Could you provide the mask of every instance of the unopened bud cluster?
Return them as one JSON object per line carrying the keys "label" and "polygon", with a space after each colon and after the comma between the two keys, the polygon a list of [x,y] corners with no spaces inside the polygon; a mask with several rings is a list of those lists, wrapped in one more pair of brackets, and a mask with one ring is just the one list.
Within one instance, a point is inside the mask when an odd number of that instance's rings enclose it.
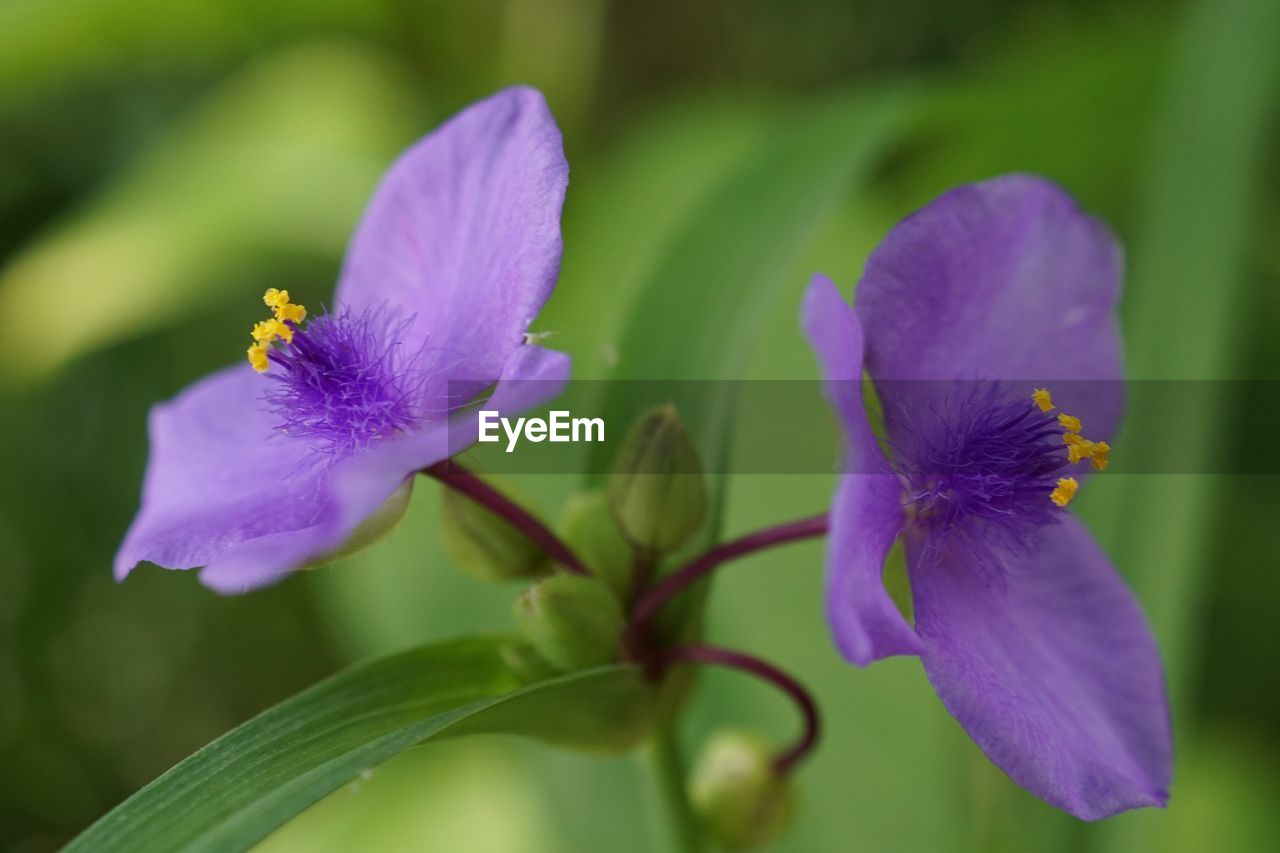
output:
{"label": "unopened bud cluster", "polygon": [[505,518],[459,491],[446,490],[442,504],[443,542],[447,554],[466,572],[485,581],[536,581],[520,597],[514,608],[524,639],[509,646],[505,654],[509,667],[524,681],[536,681],[556,673],[600,665],[618,659],[628,606],[644,578],[637,578],[637,566],[650,565],[687,543],[702,525],[707,500],[697,452],[672,406],[666,405],[645,412],[632,427],[621,445],[606,491],[582,492],[570,500],[560,526],[560,537],[590,571],[590,576],[558,573],[543,551]]}

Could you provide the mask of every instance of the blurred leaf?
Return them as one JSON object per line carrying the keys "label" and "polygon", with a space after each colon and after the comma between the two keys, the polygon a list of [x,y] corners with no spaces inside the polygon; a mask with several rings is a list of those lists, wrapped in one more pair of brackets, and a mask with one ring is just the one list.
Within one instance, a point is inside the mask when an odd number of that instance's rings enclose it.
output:
{"label": "blurred leaf", "polygon": [[1145,152],[1150,124],[1162,88],[1170,25],[1142,10],[1121,7],[1086,28],[1065,26],[1033,31],[1013,40],[962,76],[944,82],[932,97],[919,135],[927,151],[902,176],[911,209],[922,205],[950,186],[1015,171],[1028,171],[1050,176],[1080,196],[1090,210],[1116,211],[1130,197],[1136,177],[1133,165]]}
{"label": "blurred leaf", "polygon": [[574,379],[596,379],[607,373],[616,359],[616,342],[638,290],[652,278],[654,267],[692,212],[749,158],[757,155],[778,115],[768,102],[740,102],[706,96],[684,99],[640,117],[628,125],[620,147],[603,158],[572,161],[572,184],[564,213],[565,253],[560,281],[553,299],[535,321],[535,328],[555,330],[554,345],[574,355]]}
{"label": "blurred leaf", "polygon": [[[145,152],[136,163],[64,223],[14,258],[0,274],[0,372],[21,378],[39,377],[88,349],[164,324],[204,303],[254,256],[286,253],[337,258],[377,178],[412,133],[405,82],[394,69],[363,49],[333,43],[296,49],[249,68],[229,82],[166,139]],[[225,287],[226,295],[247,291]]]}
{"label": "blurred leaf", "polygon": [[[1131,378],[1140,379],[1217,380],[1236,370],[1229,359],[1248,275],[1245,250],[1265,186],[1259,181],[1270,153],[1266,143],[1280,92],[1279,5],[1271,0],[1203,1],[1190,6],[1183,30],[1166,113],[1155,139],[1132,263],[1132,285],[1124,305]],[[1133,582],[1158,635],[1167,668],[1176,723],[1189,717],[1186,703],[1202,621],[1196,617],[1210,563],[1210,533],[1222,491],[1218,478],[1202,475],[1100,478],[1098,500],[1086,504],[1104,543]],[[1126,435],[1140,435],[1159,445],[1142,448],[1160,458],[1206,459],[1222,438],[1224,408],[1208,406],[1169,429],[1168,413],[1134,405],[1116,445],[1123,449]],[[1157,816],[1145,813],[1107,827],[1104,836],[1115,850],[1150,849]]]}
{"label": "blurred leaf", "polygon": [[[890,144],[898,139],[916,101],[908,89],[892,89],[827,100],[811,111],[791,118],[775,142],[736,173],[697,210],[669,246],[640,295],[620,344],[614,380],[741,379],[744,365],[792,262],[852,187],[868,179]],[[710,471],[717,471],[727,447],[729,398],[706,399],[706,384],[694,384],[683,394],[675,383],[663,383],[659,389],[668,399],[645,399],[643,383],[614,381],[602,408],[606,422],[626,426],[648,405],[674,402]],[[603,459],[591,466],[597,472],[609,470]]]}
{"label": "blurred leaf", "polygon": [[1256,851],[1271,849],[1280,835],[1280,815],[1274,806],[1280,793],[1280,768],[1275,767],[1274,756],[1266,742],[1232,727],[1209,733],[1201,742],[1181,756],[1181,769],[1185,783],[1179,785],[1176,804],[1160,827],[1153,830],[1154,842],[1149,848],[1176,853],[1198,853],[1205,850]]}
{"label": "blurred leaf", "polygon": [[616,746],[620,735],[631,741],[647,726],[647,690],[634,668],[614,666],[584,671],[512,692],[513,680],[500,659],[501,638],[461,640],[423,647],[355,666],[257,716],[191,756],[112,811],[73,842],[67,850],[244,849],[333,790],[408,747],[427,740],[477,733],[518,734],[570,745]]}
{"label": "blurred leaf", "polygon": [[[709,472],[710,518],[701,541],[718,539],[725,495],[724,478],[716,475],[729,451],[730,413],[734,402],[725,382],[714,399],[706,399],[707,384],[678,385],[615,380],[742,379],[751,348],[793,263],[853,186],[866,180],[902,130],[915,102],[907,90],[893,89],[825,101],[811,113],[798,116],[765,151],[736,172],[696,210],[665,251],[640,295],[618,347],[618,360],[601,409],[605,421],[625,430],[648,406],[674,403]],[[710,584],[702,583],[672,610],[690,633],[698,633],[702,605]],[[671,753],[668,763],[679,766],[679,750],[675,731],[660,731],[655,742]],[[673,849],[685,846],[674,831],[664,842]],[[608,471],[607,459],[596,458],[591,470]],[[672,682],[673,695],[683,695],[687,686]],[[656,388],[664,395],[660,400],[646,395]],[[679,815],[684,804],[667,802]]]}
{"label": "blurred leaf", "polygon": [[328,28],[367,29],[384,15],[380,4],[358,0],[281,0],[266,5],[248,0],[190,0],[177,4],[155,4],[126,0],[8,0],[0,6],[0,92],[10,93],[23,89],[43,91],[68,81],[102,73],[102,69],[185,67],[232,58],[296,34]]}
{"label": "blurred leaf", "polygon": [[494,739],[468,739],[450,743],[433,743],[430,748],[407,750],[380,768],[339,789],[255,846],[255,853],[345,853],[355,850],[380,851],[464,851],[470,853],[563,853],[570,848],[560,818],[546,797],[546,778],[530,765],[520,744]]}
{"label": "blurred leaf", "polygon": [[[1275,47],[1280,28],[1280,6],[1270,0],[1244,0],[1227,4],[1197,2],[1187,19],[1167,111],[1159,129],[1143,197],[1140,230],[1133,246],[1131,284],[1123,304],[1130,375],[1133,379],[1218,380],[1235,370],[1230,359],[1233,334],[1247,284],[1246,249],[1264,187],[1257,179],[1267,160],[1266,136],[1280,90],[1280,54]],[[1181,690],[1195,631],[1190,611],[1200,589],[1196,574],[1206,566],[1206,533],[1214,508],[1215,480],[1206,476],[1100,478],[1114,503],[1098,502],[1096,520],[1114,557],[1129,573],[1159,633],[1176,700]],[[1168,429],[1167,412],[1136,407],[1129,414],[1124,432],[1164,442],[1160,448],[1143,447],[1156,458],[1206,459],[1219,438],[1224,412],[1208,408]]]}

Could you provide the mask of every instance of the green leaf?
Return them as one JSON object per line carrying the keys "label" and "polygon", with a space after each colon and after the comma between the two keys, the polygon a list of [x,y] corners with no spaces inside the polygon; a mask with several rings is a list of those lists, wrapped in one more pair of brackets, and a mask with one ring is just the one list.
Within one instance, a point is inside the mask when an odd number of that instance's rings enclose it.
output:
{"label": "green leaf", "polygon": [[[601,408],[606,422],[624,430],[652,405],[674,404],[708,473],[707,523],[690,548],[718,539],[725,497],[724,458],[729,451],[734,397],[731,383],[651,381],[739,379],[745,376],[746,362],[795,263],[848,192],[868,181],[890,145],[899,140],[918,102],[914,89],[891,88],[822,100],[788,121],[770,146],[729,176],[680,229],[642,290],[618,349],[618,363]],[[658,630],[697,635],[708,584],[699,584],[664,615]],[[614,445],[598,445],[590,469],[593,482],[598,485],[611,467]],[[685,685],[671,684],[672,702],[685,694]],[[789,307],[798,320],[798,305]]]}
{"label": "green leaf", "polygon": [[[1271,0],[1244,0],[1234,3],[1197,2],[1189,8],[1178,47],[1167,111],[1160,126],[1141,203],[1141,226],[1133,247],[1131,289],[1124,306],[1131,379],[1220,380],[1237,370],[1230,357],[1249,279],[1246,263],[1252,221],[1268,188],[1258,177],[1266,171],[1280,85],[1280,54],[1275,47],[1280,27],[1280,6]],[[1222,500],[1222,479],[1204,474],[1100,478],[1098,499],[1084,506],[1113,558],[1128,574],[1153,623],[1167,668],[1176,733],[1191,727],[1178,725],[1190,709],[1184,700],[1200,659],[1195,651],[1203,621],[1201,599],[1212,562],[1210,533]],[[1173,430],[1167,406],[1143,405],[1140,387],[1131,399],[1129,417],[1115,445],[1124,449],[1126,436],[1140,436],[1149,458],[1208,460],[1227,429],[1226,405],[1202,405],[1178,419]],[[1103,828],[1106,849],[1123,850],[1152,848],[1157,819],[1145,814]]]}
{"label": "green leaf", "polygon": [[649,283],[666,250],[707,197],[760,151],[778,109],[773,103],[702,96],[683,99],[630,120],[617,148],[601,158],[573,157],[573,184],[564,213],[565,257],[555,296],[535,320],[535,330],[555,330],[554,346],[574,355],[574,379],[601,379],[616,360],[616,344],[638,292]]}
{"label": "green leaf", "polygon": [[192,0],[179,4],[145,4],[130,0],[7,0],[0,9],[0,103],[32,91],[47,93],[75,80],[103,77],[105,71],[119,74],[206,69],[261,49],[263,45],[319,31],[372,31],[379,24],[377,4],[352,3],[341,0],[283,0],[268,7],[245,0]]}
{"label": "green leaf", "polygon": [[357,665],[255,717],[184,760],[115,809],[74,840],[67,850],[222,850],[246,848],[335,789],[406,748],[425,741],[476,733],[518,734],[578,748],[611,749],[632,745],[649,726],[649,692],[634,667],[610,666],[575,673],[518,690],[500,655],[507,638],[476,638],[429,645]]}
{"label": "green leaf", "polygon": [[[729,411],[733,401],[722,384],[720,394],[707,397],[705,384],[643,383],[616,380],[736,379],[742,376],[743,365],[792,264],[839,201],[856,185],[867,180],[891,143],[898,139],[916,101],[908,89],[889,90],[830,99],[789,120],[773,144],[729,177],[690,218],[665,251],[639,297],[618,348],[618,364],[603,407],[605,422],[627,426],[645,407],[666,402],[675,403],[707,466],[715,471],[727,445]],[[591,467],[597,483],[609,467],[607,459],[595,458]],[[609,445],[601,445],[600,454],[612,452]],[[648,396],[660,390],[663,400]]]}
{"label": "green leaf", "polygon": [[[649,406],[674,403],[708,470],[718,472],[729,449],[730,414],[734,401],[729,392],[707,397],[704,383],[630,382],[618,380],[738,379],[744,377],[745,363],[789,271],[842,198],[858,184],[867,181],[887,149],[900,135],[916,101],[908,90],[889,89],[879,93],[839,98],[795,119],[774,143],[733,173],[692,214],[656,264],[639,296],[618,347],[618,363],[601,409],[606,422],[624,430]],[[696,542],[718,539],[725,494],[723,476],[708,477],[709,522]],[[684,632],[697,633],[708,584],[703,583],[671,613]],[[612,465],[606,448],[591,461],[591,480],[599,486]],[[687,680],[667,683],[664,707],[677,704],[692,686]],[[663,731],[658,741],[667,745],[667,764],[680,758],[671,731]],[[697,841],[672,835],[665,842],[670,849],[687,849]],[[678,798],[671,805],[687,830],[687,808]],[[661,400],[648,395],[660,388]]]}

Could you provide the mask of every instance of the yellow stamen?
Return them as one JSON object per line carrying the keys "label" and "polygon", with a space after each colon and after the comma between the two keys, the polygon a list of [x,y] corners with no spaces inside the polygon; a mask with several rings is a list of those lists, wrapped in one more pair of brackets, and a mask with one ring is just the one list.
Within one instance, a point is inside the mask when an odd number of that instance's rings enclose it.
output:
{"label": "yellow stamen", "polygon": [[288,344],[292,343],[296,325],[301,323],[306,317],[306,310],[304,306],[291,303],[288,291],[270,288],[263,294],[263,301],[272,311],[273,317],[256,323],[250,331],[255,343],[246,350],[250,363],[257,372],[264,373],[268,370],[271,345],[277,340],[281,340]]}
{"label": "yellow stamen", "polygon": [[[1098,471],[1105,471],[1109,464],[1109,445],[1105,442],[1088,440],[1081,435],[1082,423],[1080,418],[1060,412],[1057,416],[1058,423],[1065,431],[1061,438],[1068,449],[1068,462],[1075,465],[1085,459],[1090,459],[1093,468]],[[1053,502],[1060,507],[1066,506],[1078,489],[1078,482],[1073,478],[1067,477],[1057,480],[1057,486],[1050,495]],[[1048,389],[1035,388],[1031,396],[1034,402],[1042,412],[1048,412],[1054,408]]]}
{"label": "yellow stamen", "polygon": [[299,304],[291,303],[289,291],[270,288],[264,293],[263,300],[266,305],[271,308],[276,319],[282,322],[300,323],[305,319],[306,313],[305,307]]}
{"label": "yellow stamen", "polygon": [[259,373],[263,373],[267,372],[269,364],[268,353],[270,349],[270,344],[265,341],[261,341],[250,346],[247,351],[247,356],[254,370]]}
{"label": "yellow stamen", "polygon": [[306,316],[306,308],[299,304],[286,303],[276,306],[273,310],[277,319],[282,322],[291,322],[297,324],[302,322]]}
{"label": "yellow stamen", "polygon": [[1087,441],[1083,441],[1074,443],[1068,445],[1068,463],[1075,464],[1079,462],[1083,459],[1092,456],[1092,451]]}
{"label": "yellow stamen", "polygon": [[1101,472],[1106,470],[1109,464],[1109,453],[1110,447],[1106,442],[1100,441],[1093,443],[1093,451],[1091,457],[1091,463],[1094,469]]}
{"label": "yellow stamen", "polygon": [[277,338],[283,339],[287,343],[291,343],[294,330],[286,324],[275,319],[270,319],[256,323],[251,332],[252,337],[259,343],[271,343]]}
{"label": "yellow stamen", "polygon": [[1057,479],[1057,486],[1050,495],[1052,502],[1059,507],[1065,507],[1075,495],[1079,486],[1078,482],[1074,478],[1068,477]]}

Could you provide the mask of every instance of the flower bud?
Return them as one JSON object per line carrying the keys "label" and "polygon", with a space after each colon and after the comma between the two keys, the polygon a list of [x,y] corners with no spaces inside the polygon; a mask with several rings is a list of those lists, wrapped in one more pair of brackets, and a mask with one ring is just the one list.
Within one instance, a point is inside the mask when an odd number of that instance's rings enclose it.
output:
{"label": "flower bud", "polygon": [[792,814],[793,796],[788,780],[774,771],[770,746],[763,739],[751,732],[727,731],[715,735],[700,756],[689,782],[689,798],[707,830],[716,841],[734,850],[768,844],[784,831]]}
{"label": "flower bud", "polygon": [[560,527],[564,541],[610,589],[619,600],[625,600],[630,593],[633,567],[633,555],[631,547],[619,531],[609,511],[606,497],[603,492],[582,492],[572,496],[567,505]]}
{"label": "flower bud", "polygon": [[706,493],[696,449],[677,416],[674,406],[668,405],[650,410],[630,429],[620,449],[608,489],[609,507],[624,535],[635,547],[656,553],[672,552],[687,541],[702,523],[706,506]]}
{"label": "flower bud", "polygon": [[552,665],[564,670],[574,670],[605,664],[615,659],[625,619],[621,606],[605,584],[596,578],[563,574],[550,577],[529,588],[516,602],[515,613],[517,621],[535,650]]}
{"label": "flower bud", "polygon": [[526,685],[534,684],[548,679],[560,674],[559,670],[543,658],[529,642],[521,640],[515,640],[503,645],[499,652],[504,663],[521,684]]}
{"label": "flower bud", "polygon": [[540,549],[504,519],[460,492],[447,488],[442,497],[442,546],[453,562],[469,574],[486,581],[498,581],[533,578],[547,574],[551,569],[550,563]]}

